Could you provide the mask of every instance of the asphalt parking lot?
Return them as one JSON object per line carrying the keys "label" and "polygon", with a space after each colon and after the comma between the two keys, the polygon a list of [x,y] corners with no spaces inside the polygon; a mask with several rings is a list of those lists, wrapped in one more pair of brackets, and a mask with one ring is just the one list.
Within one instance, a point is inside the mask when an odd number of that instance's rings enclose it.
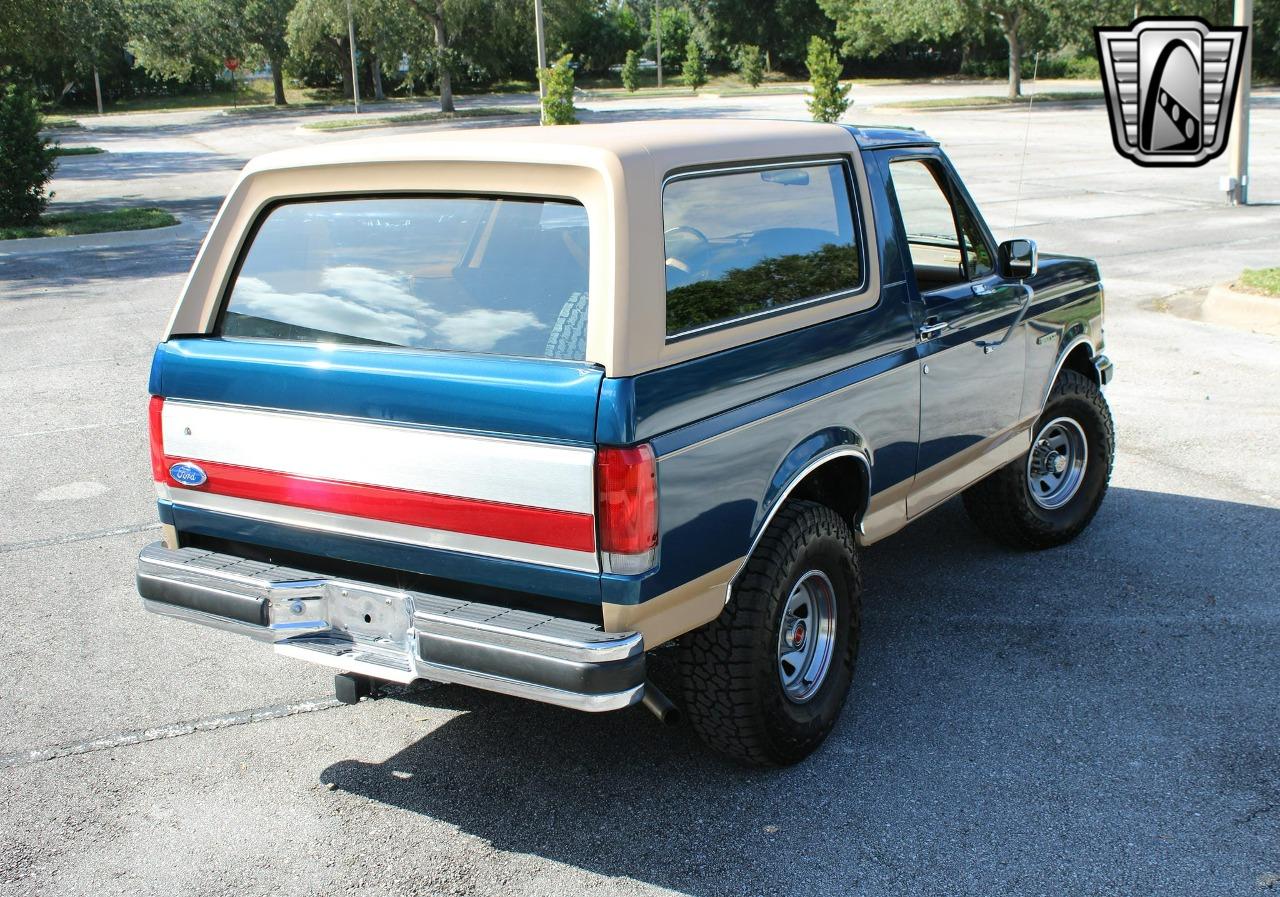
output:
{"label": "asphalt parking lot", "polygon": [[[867,552],[863,646],[851,699],[831,740],[799,767],[765,773],[740,770],[709,756],[685,727],[662,728],[642,709],[595,717],[439,685],[352,707],[334,705],[329,675],[230,636],[144,615],[132,587],[133,557],[157,532],[145,441],[148,360],[209,218],[243,158],[265,148],[339,138],[301,134],[293,117],[256,117],[232,131],[205,115],[108,120],[73,138],[113,152],[69,160],[56,187],[66,202],[158,201],[178,209],[193,224],[138,245],[85,242],[73,250],[0,254],[0,603],[7,610],[0,663],[0,894],[737,895],[1266,895],[1280,890],[1280,337],[1169,315],[1164,300],[1231,279],[1244,267],[1280,264],[1280,203],[1280,93],[1263,93],[1254,118],[1254,208],[1227,209],[1216,189],[1223,164],[1173,172],[1137,168],[1114,154],[1102,106],[930,113],[856,107],[850,119],[917,124],[941,138],[999,236],[1033,236],[1044,250],[1097,256],[1108,288],[1107,343],[1118,374],[1109,391],[1120,439],[1111,492],[1093,526],[1073,545],[1039,554],[1016,554],[982,540],[955,501]],[[594,118],[708,114],[804,116],[799,97],[602,104]]]}

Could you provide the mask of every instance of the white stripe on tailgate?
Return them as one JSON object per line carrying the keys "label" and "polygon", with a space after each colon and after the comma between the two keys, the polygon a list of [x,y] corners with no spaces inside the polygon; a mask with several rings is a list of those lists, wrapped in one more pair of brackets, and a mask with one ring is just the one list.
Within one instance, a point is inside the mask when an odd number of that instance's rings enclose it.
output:
{"label": "white stripe on tailgate", "polygon": [[593,449],[444,432],[402,425],[314,415],[165,400],[162,430],[166,455],[218,462],[319,478],[583,513],[594,513]]}
{"label": "white stripe on tailgate", "polygon": [[595,552],[584,552],[427,528],[250,500],[179,488],[170,488],[167,498],[177,505],[273,522],[284,525],[459,552],[588,572],[599,572],[598,558]]}

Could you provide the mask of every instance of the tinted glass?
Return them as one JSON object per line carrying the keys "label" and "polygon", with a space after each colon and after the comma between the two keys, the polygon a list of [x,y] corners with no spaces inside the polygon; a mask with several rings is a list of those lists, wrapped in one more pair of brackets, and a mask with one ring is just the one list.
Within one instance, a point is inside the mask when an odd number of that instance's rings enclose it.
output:
{"label": "tinted glass", "polygon": [[278,206],[261,224],[245,256],[226,305],[220,333],[228,337],[376,345],[574,359],[584,359],[588,273],[588,229],[585,208],[574,203],[503,198],[415,197],[301,202]]}
{"label": "tinted glass", "polygon": [[[992,269],[991,255],[975,219],[966,204],[957,197],[954,203],[946,185],[946,175],[933,163],[918,158],[891,162],[891,176],[919,285],[922,290],[938,289],[990,273]],[[959,237],[957,231],[957,219],[960,223]]]}
{"label": "tinted glass", "polygon": [[666,257],[667,335],[674,335],[725,321],[785,307],[804,300],[854,288],[862,281],[846,169],[839,163],[692,176],[668,183],[663,194]]}
{"label": "tinted glass", "polygon": [[951,201],[943,186],[943,180],[932,164],[918,159],[893,161],[890,167],[893,186],[902,219],[919,288],[923,291],[943,288],[966,280],[962,252]]}

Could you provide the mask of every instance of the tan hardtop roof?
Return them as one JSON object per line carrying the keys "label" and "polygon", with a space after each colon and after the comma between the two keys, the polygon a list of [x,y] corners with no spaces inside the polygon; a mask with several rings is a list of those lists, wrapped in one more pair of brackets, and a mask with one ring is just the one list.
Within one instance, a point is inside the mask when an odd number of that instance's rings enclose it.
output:
{"label": "tan hardtop roof", "polygon": [[292,168],[381,162],[456,161],[532,162],[584,165],[598,169],[614,160],[625,165],[647,157],[660,170],[715,161],[780,157],[830,152],[836,147],[850,150],[855,144],[850,132],[839,126],[808,122],[731,119],[683,119],[549,127],[530,126],[472,129],[376,137],[271,153],[254,159],[245,169],[245,173]]}
{"label": "tan hardtop roof", "polygon": [[869,188],[857,136],[845,127],[805,122],[734,119],[688,119],[549,127],[469,129],[339,141],[262,156],[249,163],[224,202],[195,263],[169,327],[169,334],[214,332],[223,291],[235,273],[238,254],[263,212],[282,199],[452,191],[567,198],[583,205],[588,212],[590,250],[586,361],[602,365],[610,377],[629,376],[872,306],[880,297],[874,215],[864,214],[866,275],[859,290],[836,301],[805,305],[777,318],[767,317],[672,342],[665,337],[665,248],[662,197],[664,179],[672,172],[694,168],[716,169],[741,163],[847,158],[861,208],[870,208]]}

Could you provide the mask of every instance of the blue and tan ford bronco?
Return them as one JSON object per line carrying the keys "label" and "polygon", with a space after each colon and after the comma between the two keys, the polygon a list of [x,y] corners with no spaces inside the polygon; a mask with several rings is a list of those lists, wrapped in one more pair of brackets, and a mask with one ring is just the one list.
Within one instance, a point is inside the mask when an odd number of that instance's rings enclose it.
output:
{"label": "blue and tan ford bronco", "polygon": [[673,650],[684,712],[709,746],[747,765],[781,765],[806,757],[829,733],[850,688],[859,643],[860,551],[959,493],[978,528],[1011,545],[1042,550],[1074,539],[1094,517],[1106,491],[1113,460],[1113,422],[1101,392],[1113,369],[1102,353],[1103,290],[1092,260],[1039,254],[1029,239],[996,243],[946,155],[922,132],[803,123],[690,120],[460,132],[353,142],[263,157],[248,165],[211,227],[155,356],[149,385],[152,466],[165,538],[140,554],[137,586],[148,610],[261,639],[281,654],[336,668],[338,697],[354,702],[380,682],[444,681],[594,712],[643,703],[664,716],[674,707],[646,676],[646,652]]}

